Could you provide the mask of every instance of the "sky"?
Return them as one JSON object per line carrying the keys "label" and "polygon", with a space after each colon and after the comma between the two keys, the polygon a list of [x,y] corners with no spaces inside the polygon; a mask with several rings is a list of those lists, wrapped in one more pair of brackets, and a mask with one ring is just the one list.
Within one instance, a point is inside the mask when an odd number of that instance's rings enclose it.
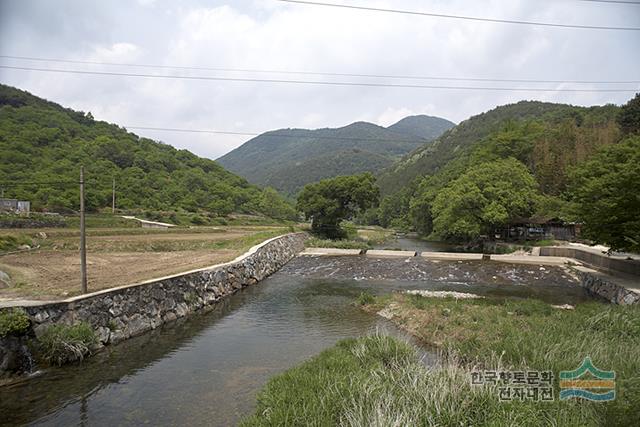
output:
{"label": "sky", "polygon": [[[97,65],[0,58],[0,65],[142,74],[431,85],[527,88],[552,88],[551,92],[314,85],[304,84],[173,79],[57,73],[0,68],[0,81],[74,109],[91,112],[95,118],[127,127],[134,126],[258,133],[274,129],[339,127],[361,120],[387,126],[408,115],[429,114],[458,122],[497,106],[525,99],[585,105],[623,104],[633,96],[633,92],[561,92],[556,89],[624,88],[640,90],[640,84],[499,83],[285,74],[272,72],[292,71],[434,77],[555,80],[640,81],[640,31],[592,30],[481,22],[287,3],[274,0],[183,0],[95,0],[0,0],[0,55],[108,63],[261,70],[266,72],[196,70],[114,65]],[[640,5],[573,0],[330,0],[335,3],[490,18],[582,25],[640,27]],[[190,150],[203,157],[217,158],[248,140],[248,136],[132,130],[137,134]]]}

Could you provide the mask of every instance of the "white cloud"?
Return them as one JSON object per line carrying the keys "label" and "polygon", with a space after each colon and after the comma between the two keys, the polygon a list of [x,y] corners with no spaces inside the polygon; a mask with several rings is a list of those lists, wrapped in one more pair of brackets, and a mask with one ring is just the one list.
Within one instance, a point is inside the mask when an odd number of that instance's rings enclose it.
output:
{"label": "white cloud", "polygon": [[[637,79],[640,57],[633,55],[640,41],[635,33],[560,29],[474,22],[286,4],[267,0],[213,0],[104,2],[95,7],[79,6],[73,2],[52,4],[45,0],[2,3],[0,23],[0,51],[4,54],[66,58],[111,62],[276,70],[298,70],[397,75],[557,79]],[[550,93],[326,86],[266,83],[153,79],[67,75],[0,70],[0,80],[74,108],[92,111],[96,117],[123,125],[131,125],[258,132],[278,128],[343,126],[358,119],[386,125],[412,114],[438,115],[457,122],[496,106],[524,99],[537,99],[586,105],[626,101],[632,93]],[[479,16],[557,22],[632,25],[640,21],[640,8],[616,5],[524,0],[479,2],[466,0],[424,2],[417,0],[374,0],[366,5]],[[248,139],[223,135],[139,132],[214,159]],[[384,79],[236,72],[106,67],[111,71],[308,80],[394,82],[398,80]],[[436,85],[474,85],[471,81],[409,80],[411,84]],[[58,68],[101,69],[105,67],[61,64],[43,64]],[[495,86],[535,87],[535,84],[495,83]],[[11,65],[35,65],[12,60]],[[493,83],[474,83],[482,87]]]}

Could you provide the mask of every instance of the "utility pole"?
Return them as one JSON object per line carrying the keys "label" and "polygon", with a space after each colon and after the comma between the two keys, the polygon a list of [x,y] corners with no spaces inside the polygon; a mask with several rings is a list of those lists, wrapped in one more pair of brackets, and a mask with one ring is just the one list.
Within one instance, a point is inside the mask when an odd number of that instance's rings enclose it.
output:
{"label": "utility pole", "polygon": [[115,198],[116,200],[115,191],[115,177],[113,177],[112,186],[112,214],[115,215]]}
{"label": "utility pole", "polygon": [[83,294],[87,293],[87,278],[86,255],[86,246],[85,223],[85,209],[84,178],[84,166],[81,166],[80,171],[80,247],[81,269],[81,288]]}

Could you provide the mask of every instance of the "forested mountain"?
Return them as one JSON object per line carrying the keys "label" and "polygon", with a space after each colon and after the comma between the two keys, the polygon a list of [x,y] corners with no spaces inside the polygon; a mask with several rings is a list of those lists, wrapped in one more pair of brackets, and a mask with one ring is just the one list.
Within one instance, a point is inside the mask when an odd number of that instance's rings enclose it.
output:
{"label": "forested mountain", "polygon": [[443,118],[424,115],[417,115],[404,118],[387,128],[392,131],[425,139],[428,140],[433,140],[437,138],[445,132],[455,126],[455,124]]}
{"label": "forested mountain", "polygon": [[499,131],[510,121],[518,122],[535,121],[558,129],[554,136],[548,133],[545,137],[548,142],[561,136],[558,132],[563,131],[569,140],[564,139],[556,144],[549,145],[547,151],[539,152],[538,155],[548,155],[569,149],[571,154],[565,153],[566,157],[584,156],[584,149],[597,142],[609,139],[618,130],[612,119],[618,109],[614,106],[594,107],[587,108],[568,105],[533,101],[522,101],[515,104],[505,105],[469,118],[444,133],[431,144],[423,145],[380,174],[378,182],[383,195],[390,194],[401,189],[418,177],[435,173],[450,161],[458,157],[471,147],[479,144],[491,134]]}
{"label": "forested mountain", "polygon": [[406,123],[400,122],[388,128],[381,127],[367,122],[357,122],[341,128],[309,130],[301,129],[285,129],[268,132],[254,138],[217,160],[223,166],[256,184],[273,187],[289,195],[295,195],[305,184],[329,177],[366,172],[378,173],[403,155],[429,142],[430,138],[416,135],[439,135],[443,129],[454,125],[446,120],[425,116],[417,116]]}
{"label": "forested mountain", "polygon": [[431,144],[419,148],[386,171],[378,181],[384,196],[376,216],[381,224],[412,228],[424,235],[431,235],[435,238],[469,241],[514,221],[545,220],[556,218],[581,221],[584,216],[573,204],[576,183],[575,170],[605,148],[619,143],[630,134],[618,125],[621,108],[614,105],[590,107],[577,107],[569,105],[524,101],[516,104],[506,105],[468,119],[444,134]]}
{"label": "forested mountain", "polygon": [[116,178],[118,207],[128,209],[172,210],[181,209],[193,212],[205,212],[216,215],[225,215],[232,212],[265,214],[274,217],[290,217],[295,214],[293,208],[271,189],[262,190],[228,171],[212,160],[201,158],[186,150],[178,150],[168,145],[138,136],[116,125],[94,120],[90,113],[78,112],[34,96],[27,92],[0,84],[0,182],[4,183],[5,196],[32,201],[32,209],[78,210],[78,175],[80,165],[84,165],[87,183],[87,209],[94,210],[111,205],[112,178]]}

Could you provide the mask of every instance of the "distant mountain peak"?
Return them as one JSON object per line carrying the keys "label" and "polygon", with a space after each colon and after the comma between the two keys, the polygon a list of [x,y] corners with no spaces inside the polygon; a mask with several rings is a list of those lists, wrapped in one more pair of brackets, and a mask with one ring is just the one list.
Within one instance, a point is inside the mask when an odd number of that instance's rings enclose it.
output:
{"label": "distant mountain peak", "polygon": [[391,126],[387,127],[387,129],[403,134],[421,138],[431,141],[438,137],[446,131],[455,126],[455,123],[445,119],[438,117],[426,115],[416,115],[406,117]]}
{"label": "distant mountain peak", "polygon": [[[376,173],[389,166],[396,160],[421,146],[426,142],[436,137],[454,124],[442,119],[429,117],[418,120],[418,124],[409,129],[430,136],[427,138],[404,131],[403,127],[387,128],[365,121],[358,121],[339,128],[325,128],[312,130],[302,129],[284,129],[264,133],[254,138],[217,160],[223,166],[256,184],[273,187],[290,195],[297,193],[305,184],[325,178],[368,171]],[[434,123],[434,129],[429,129],[429,123]]]}

